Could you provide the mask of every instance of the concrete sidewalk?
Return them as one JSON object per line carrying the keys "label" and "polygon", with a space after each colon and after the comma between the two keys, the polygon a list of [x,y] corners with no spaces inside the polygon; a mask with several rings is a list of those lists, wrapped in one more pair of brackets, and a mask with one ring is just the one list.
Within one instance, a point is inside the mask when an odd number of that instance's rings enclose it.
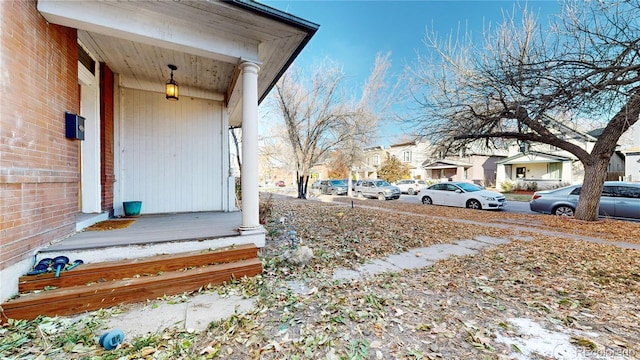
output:
{"label": "concrete sidewalk", "polygon": [[[248,312],[254,308],[254,299],[244,299],[238,296],[221,297],[216,294],[198,294],[190,297],[183,302],[174,303],[158,300],[123,306],[124,312],[110,317],[105,323],[104,331],[116,329],[124,330],[126,342],[137,336],[159,333],[168,328],[172,327],[197,331],[205,331],[211,322],[228,318],[236,313]],[[507,239],[484,236],[479,236],[473,239],[462,240],[449,244],[439,244],[428,247],[413,249],[404,253],[392,255],[384,259],[376,259],[354,270],[350,269],[339,269],[334,272],[333,279],[345,280],[364,278],[376,274],[430,266],[435,262],[453,256],[476,255],[481,249],[510,242],[515,239]],[[308,291],[305,284],[298,282],[289,282],[289,287],[295,293],[304,293]],[[517,238],[521,240],[528,240],[525,238]]]}
{"label": "concrete sidewalk", "polygon": [[[339,269],[334,272],[333,278],[337,280],[348,280],[355,279],[386,272],[400,271],[407,269],[421,268],[432,265],[436,261],[445,259],[451,256],[457,256],[474,255],[484,248],[507,243],[511,241],[510,239],[497,238],[486,236],[479,236],[473,239],[460,240],[450,244],[438,244],[422,248],[416,248],[400,254],[395,254],[383,259],[376,259],[362,266],[355,270],[345,269]],[[525,238],[518,238],[521,240],[530,240]]]}
{"label": "concrete sidewalk", "polygon": [[254,299],[244,299],[238,296],[222,297],[214,293],[206,293],[190,296],[183,302],[171,302],[163,300],[154,300],[143,303],[130,304],[121,306],[126,311],[122,313],[113,315],[105,321],[102,331],[121,329],[125,334],[125,341],[129,341],[137,336],[159,333],[169,328],[175,328],[199,331],[205,331],[212,321],[227,319],[236,313],[244,313],[254,308]]}

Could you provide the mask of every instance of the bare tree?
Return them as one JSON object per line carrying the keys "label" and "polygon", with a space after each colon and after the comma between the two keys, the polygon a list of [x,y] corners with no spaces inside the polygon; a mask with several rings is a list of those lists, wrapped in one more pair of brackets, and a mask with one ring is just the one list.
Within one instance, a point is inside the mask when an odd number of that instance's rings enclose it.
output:
{"label": "bare tree", "polygon": [[352,174],[355,165],[364,159],[364,153],[363,149],[368,145],[376,138],[379,121],[387,115],[387,111],[392,103],[394,89],[390,88],[387,82],[388,76],[388,71],[391,65],[390,58],[390,53],[383,55],[377,54],[370,76],[364,84],[361,97],[356,104],[351,106],[353,110],[344,130],[347,134],[344,142],[340,145],[341,155],[348,168],[348,196],[352,196]]}
{"label": "bare tree", "polygon": [[[298,198],[306,198],[310,169],[330,151],[338,148],[364,133],[375,133],[376,122],[372,122],[374,111],[366,106],[368,102],[361,102],[356,106],[350,106],[352,102],[342,89],[344,75],[341,68],[327,60],[308,75],[298,68],[291,68],[284,74],[276,85],[271,98],[285,124],[287,136],[287,143],[291,145],[297,176]],[[388,67],[388,57],[378,56],[373,70],[375,82],[369,81],[363,90],[363,98],[379,91],[382,76]],[[369,121],[366,127],[362,121]]]}
{"label": "bare tree", "polygon": [[[493,141],[509,139],[550,144],[574,154],[585,167],[585,179],[574,217],[584,220],[597,220],[599,199],[609,162],[620,136],[637,121],[640,113],[640,23],[636,22],[640,15],[640,7],[637,0],[623,2],[579,1],[564,3],[563,14],[545,27],[539,25],[534,15],[526,9],[514,8],[514,12],[498,28],[485,30],[483,44],[475,45],[469,36],[459,41],[451,38],[443,43],[434,33],[426,35],[425,43],[432,51],[433,59],[420,58],[412,73],[414,84],[422,90],[416,97],[422,110],[422,134],[453,149],[480,139],[489,144]],[[550,129],[549,120],[567,112],[574,119],[602,120],[604,129],[590,152],[566,139],[563,135]]]}
{"label": "bare tree", "polygon": [[346,179],[349,175],[348,166],[344,155],[342,151],[339,149],[332,152],[331,156],[327,164],[328,177],[334,179]]}
{"label": "bare tree", "polygon": [[272,126],[264,132],[269,135],[262,134],[259,138],[259,142],[260,172],[264,177],[263,181],[268,182],[275,179],[273,177],[277,172],[280,176],[284,173],[289,173],[292,169],[290,165],[293,161],[293,157],[291,153],[290,148],[286,143],[287,136],[283,127],[279,126]]}
{"label": "bare tree", "polygon": [[234,145],[236,158],[238,169],[241,169],[241,162],[240,147],[238,138],[238,134],[236,133],[236,129],[240,129],[237,127],[230,127],[229,130],[232,136],[233,144]]}

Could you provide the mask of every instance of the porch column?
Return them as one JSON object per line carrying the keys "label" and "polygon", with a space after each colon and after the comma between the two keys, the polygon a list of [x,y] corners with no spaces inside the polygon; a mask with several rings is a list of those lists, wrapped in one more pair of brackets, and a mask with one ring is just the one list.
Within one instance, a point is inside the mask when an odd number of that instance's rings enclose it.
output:
{"label": "porch column", "polygon": [[570,160],[566,161],[562,161],[561,177],[561,182],[563,183],[570,184],[574,184],[573,173],[573,169],[572,164],[574,163]]}
{"label": "porch column", "polygon": [[242,71],[242,163],[241,167],[242,217],[242,224],[240,227],[240,233],[262,232],[264,231],[259,222],[259,203],[258,148],[258,73],[259,67],[256,63],[250,62],[242,62],[239,67]]}
{"label": "porch column", "polygon": [[506,178],[506,172],[505,165],[503,164],[497,164],[496,173],[496,180],[495,178],[496,183],[495,185],[497,189],[501,189],[502,183],[505,182]]}

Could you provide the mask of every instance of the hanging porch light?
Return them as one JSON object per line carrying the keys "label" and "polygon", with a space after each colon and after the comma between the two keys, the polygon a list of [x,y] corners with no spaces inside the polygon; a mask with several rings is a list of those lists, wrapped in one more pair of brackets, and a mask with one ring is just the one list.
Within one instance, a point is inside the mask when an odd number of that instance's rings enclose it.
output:
{"label": "hanging porch light", "polygon": [[166,99],[171,100],[179,100],[179,93],[178,84],[173,78],[173,71],[178,69],[175,65],[169,64],[168,66],[171,70],[170,78],[166,83]]}

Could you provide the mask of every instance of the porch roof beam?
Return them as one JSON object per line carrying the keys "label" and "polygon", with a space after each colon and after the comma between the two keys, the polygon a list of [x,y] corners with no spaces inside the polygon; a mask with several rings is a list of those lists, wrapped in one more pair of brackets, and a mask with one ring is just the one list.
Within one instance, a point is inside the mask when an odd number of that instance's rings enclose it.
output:
{"label": "porch roof beam", "polygon": [[[164,92],[164,84],[159,84],[155,81],[143,79],[139,79],[131,76],[123,75],[119,75],[119,85],[123,87],[134,89],[145,89],[147,90],[152,89],[156,92]],[[226,100],[226,94],[206,89],[197,89],[197,97],[199,98],[223,102]],[[189,96],[192,91],[188,88],[181,87],[181,95]]]}
{"label": "porch roof beam", "polygon": [[221,36],[220,32],[205,26],[198,26],[188,19],[175,17],[168,14],[154,12],[135,6],[136,2],[69,1],[39,0],[37,6],[39,11],[49,22],[91,32],[93,32],[164,48],[188,53],[230,63],[237,64],[241,58],[255,61],[259,61],[258,42]]}

